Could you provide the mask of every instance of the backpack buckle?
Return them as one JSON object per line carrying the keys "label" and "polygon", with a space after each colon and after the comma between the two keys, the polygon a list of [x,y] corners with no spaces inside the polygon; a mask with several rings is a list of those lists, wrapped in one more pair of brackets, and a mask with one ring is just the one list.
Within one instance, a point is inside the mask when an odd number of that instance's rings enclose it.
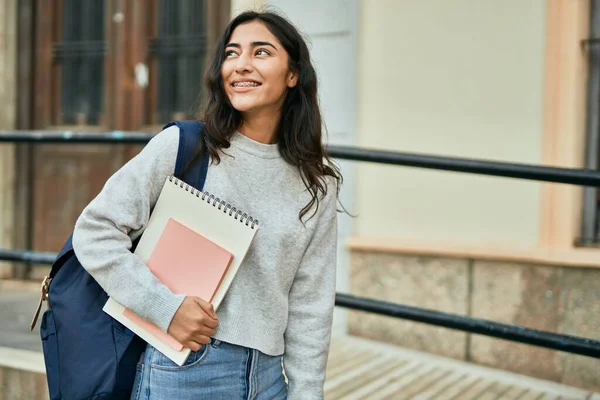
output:
{"label": "backpack buckle", "polygon": [[49,297],[49,285],[52,279],[47,276],[45,276],[42,282],[41,289],[41,300],[43,301],[45,300],[47,304],[47,307],[50,308]]}
{"label": "backpack buckle", "polygon": [[50,308],[49,298],[48,293],[51,280],[47,275],[42,282],[41,287],[41,296],[36,310],[30,326],[30,332],[34,329],[38,319],[41,309],[42,303],[46,300],[47,307]]}

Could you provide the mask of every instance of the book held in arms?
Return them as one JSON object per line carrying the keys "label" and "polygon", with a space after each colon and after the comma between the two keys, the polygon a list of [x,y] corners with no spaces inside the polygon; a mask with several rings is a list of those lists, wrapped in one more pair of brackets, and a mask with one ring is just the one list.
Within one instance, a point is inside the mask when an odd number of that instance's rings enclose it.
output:
{"label": "book held in arms", "polygon": [[[134,252],[148,267],[154,275],[174,293],[195,296],[212,303],[213,307],[217,310],[232,282],[250,246],[258,228],[258,222],[225,202],[206,192],[199,191],[173,176],[167,178],[147,225]],[[180,366],[184,363],[191,351],[155,325],[143,319],[110,297],[103,310]]]}

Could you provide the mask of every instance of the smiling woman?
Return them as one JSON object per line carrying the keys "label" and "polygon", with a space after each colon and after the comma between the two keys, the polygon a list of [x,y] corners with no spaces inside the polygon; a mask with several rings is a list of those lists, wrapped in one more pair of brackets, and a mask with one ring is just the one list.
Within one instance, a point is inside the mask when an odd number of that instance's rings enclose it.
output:
{"label": "smiling woman", "polygon": [[[301,177],[311,195],[311,201],[299,212],[302,219],[315,205],[314,212],[319,208],[319,195],[327,194],[326,176],[334,178],[337,192],[343,180],[338,168],[328,158],[322,142],[322,121],[317,92],[317,78],[307,45],[298,31],[289,21],[274,13],[246,12],[235,18],[226,29],[217,45],[206,75],[207,97],[205,101],[206,148],[217,163],[220,159],[217,149],[230,146],[228,140],[235,130],[261,143],[277,143],[281,155],[286,162],[299,168]],[[259,85],[252,87],[249,81]]]}
{"label": "smiling woman", "polygon": [[335,298],[337,235],[337,201],[342,178],[337,167],[327,158],[322,140],[322,123],[317,94],[317,79],[306,44],[297,30],[289,21],[274,13],[246,12],[233,19],[217,44],[207,71],[205,85],[203,147],[211,160],[203,189],[227,199],[232,206],[242,208],[262,222],[251,247],[216,314],[204,299],[172,293],[130,252],[131,244],[143,231],[166,178],[173,173],[179,144],[179,129],[173,125],[154,137],[141,153],[116,173],[79,217],[73,236],[73,247],[82,265],[109,294],[127,308],[161,328],[194,352],[183,366],[176,365],[149,344],[138,367],[133,397],[148,399],[186,398],[231,399],[322,399]]}

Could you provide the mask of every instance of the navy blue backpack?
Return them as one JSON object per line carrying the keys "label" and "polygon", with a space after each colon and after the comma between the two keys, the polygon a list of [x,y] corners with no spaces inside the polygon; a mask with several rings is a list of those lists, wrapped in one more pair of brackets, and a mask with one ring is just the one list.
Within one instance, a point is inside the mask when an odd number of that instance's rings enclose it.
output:
{"label": "navy blue backpack", "polygon": [[[146,345],[144,341],[101,310],[109,296],[81,265],[73,251],[71,235],[59,253],[42,285],[42,301],[47,300],[48,308],[43,315],[40,328],[50,399],[81,400],[130,399],[138,361]],[[177,125],[180,129],[180,139],[174,175],[199,190],[203,189],[208,166],[208,155],[203,151],[201,157],[195,158],[204,125],[197,121],[179,121],[170,123],[165,126]],[[38,307],[31,329],[35,324],[40,308]]]}

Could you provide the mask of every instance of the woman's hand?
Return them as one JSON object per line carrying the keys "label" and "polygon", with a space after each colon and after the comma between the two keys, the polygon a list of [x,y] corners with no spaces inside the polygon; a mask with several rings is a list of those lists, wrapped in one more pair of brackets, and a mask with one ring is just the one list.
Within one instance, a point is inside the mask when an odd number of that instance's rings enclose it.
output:
{"label": "woman's hand", "polygon": [[218,318],[211,304],[197,297],[187,296],[175,314],[168,328],[168,333],[174,338],[186,347],[194,351],[199,351],[203,345],[210,343],[210,337],[214,335],[218,326]]}

